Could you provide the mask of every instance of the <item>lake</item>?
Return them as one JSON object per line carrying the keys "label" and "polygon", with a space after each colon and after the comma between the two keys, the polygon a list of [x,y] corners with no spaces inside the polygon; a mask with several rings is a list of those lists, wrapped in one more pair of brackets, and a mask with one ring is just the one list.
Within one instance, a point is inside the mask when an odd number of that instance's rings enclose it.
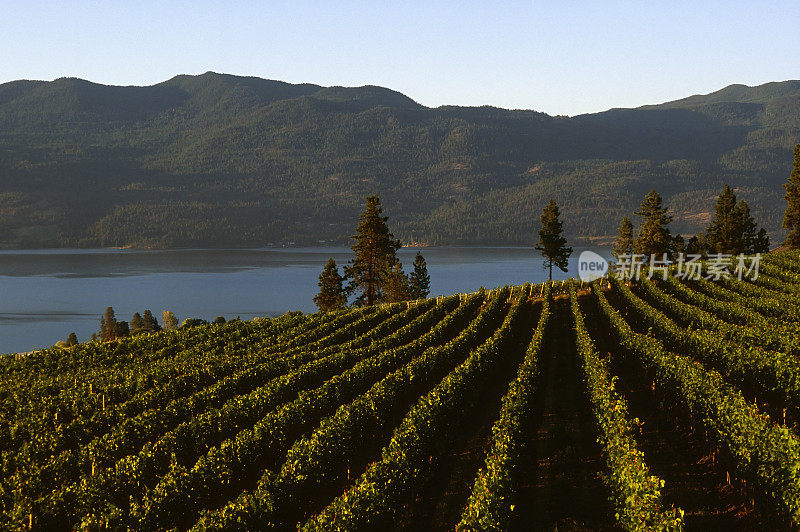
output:
{"label": "lake", "polygon": [[[352,257],[349,248],[321,248],[144,251],[108,249],[0,251],[0,353],[18,352],[47,347],[75,332],[81,342],[99,330],[99,318],[108,305],[114,308],[117,319],[129,321],[133,313],[150,309],[159,320],[163,310],[172,310],[181,322],[188,317],[212,320],[217,316],[247,319],[258,316],[277,316],[289,310],[316,311],[312,298],[317,292],[318,276],[329,257],[333,257],[340,267]],[[431,282],[431,295],[441,295],[527,282],[538,283],[547,277],[541,258],[532,248],[441,248],[421,248],[427,261]],[[418,248],[403,248],[398,252],[408,272]],[[580,250],[576,248],[570,261],[570,271],[574,271]],[[553,278],[563,279],[569,276],[557,269]]]}

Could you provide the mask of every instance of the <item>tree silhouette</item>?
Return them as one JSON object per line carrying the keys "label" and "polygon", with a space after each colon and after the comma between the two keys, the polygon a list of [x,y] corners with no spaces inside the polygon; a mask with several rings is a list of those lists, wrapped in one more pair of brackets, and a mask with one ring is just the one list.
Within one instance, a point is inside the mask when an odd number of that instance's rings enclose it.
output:
{"label": "tree silhouette", "polygon": [[372,305],[380,300],[386,272],[390,271],[397,261],[396,252],[401,246],[400,242],[394,238],[387,225],[388,217],[381,216],[382,210],[379,198],[373,195],[367,198],[367,205],[365,210],[359,217],[360,221],[356,230],[356,234],[352,237],[355,241],[351,248],[356,255],[345,269],[345,277],[350,280],[345,291],[349,294],[360,292],[355,301],[355,305]]}
{"label": "tree silhouette", "polygon": [[319,277],[318,285],[320,289],[319,293],[312,299],[321,311],[326,311],[344,308],[346,304],[347,300],[343,287],[343,277],[339,275],[338,269],[334,259],[330,258]]}
{"label": "tree silhouette", "polygon": [[660,259],[664,253],[670,258],[674,253],[674,240],[667,225],[674,219],[668,213],[667,209],[662,207],[662,198],[655,190],[651,190],[645,197],[639,210],[635,214],[642,217],[642,224],[637,238],[634,244],[635,253],[649,257],[653,255]]}
{"label": "tree silhouette", "polygon": [[413,265],[413,271],[410,275],[410,284],[411,290],[410,297],[413,299],[419,299],[426,298],[430,292],[430,277],[427,270],[427,264],[422,254],[418,250]]}
{"label": "tree silhouette", "polygon": [[541,222],[542,228],[538,231],[539,237],[539,242],[534,248],[541,251],[545,258],[544,264],[549,270],[549,279],[552,280],[552,270],[554,265],[558,267],[565,272],[567,271],[568,259],[572,252],[572,248],[566,245],[566,240],[563,236],[563,230],[562,223],[559,219],[559,210],[555,201],[551,199],[541,214]]}
{"label": "tree silhouette", "polygon": [[784,185],[786,192],[784,198],[787,203],[787,207],[785,211],[782,227],[789,230],[784,244],[791,249],[796,249],[800,248],[800,144],[797,144],[794,149],[794,160],[793,169],[788,180]]}
{"label": "tree silhouette", "polygon": [[78,344],[79,343],[75,332],[73,332],[68,335],[66,342],[67,347],[68,346],[74,346]]}
{"label": "tree silhouette", "polygon": [[384,283],[382,293],[382,301],[391,303],[409,300],[411,296],[412,289],[410,281],[408,277],[405,273],[400,262],[396,262],[388,271],[384,272]]}
{"label": "tree silhouette", "polygon": [[634,251],[634,246],[633,225],[631,221],[628,217],[623,217],[619,229],[617,238],[612,246],[612,255],[618,262],[621,255],[631,255]]}

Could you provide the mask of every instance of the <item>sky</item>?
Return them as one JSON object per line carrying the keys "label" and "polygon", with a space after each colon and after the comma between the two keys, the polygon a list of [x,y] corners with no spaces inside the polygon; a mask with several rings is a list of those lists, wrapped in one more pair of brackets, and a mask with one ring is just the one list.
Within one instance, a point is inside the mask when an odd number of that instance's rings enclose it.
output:
{"label": "sky", "polygon": [[0,8],[0,83],[20,79],[50,80],[66,76],[115,85],[151,85],[180,74],[198,74],[210,71],[324,85],[380,85],[402,92],[423,105],[486,105],[570,115],[657,103],[710,92],[736,82],[750,85],[800,78],[800,5],[795,1],[584,1],[471,2],[403,1],[207,1],[67,1],[3,0]]}

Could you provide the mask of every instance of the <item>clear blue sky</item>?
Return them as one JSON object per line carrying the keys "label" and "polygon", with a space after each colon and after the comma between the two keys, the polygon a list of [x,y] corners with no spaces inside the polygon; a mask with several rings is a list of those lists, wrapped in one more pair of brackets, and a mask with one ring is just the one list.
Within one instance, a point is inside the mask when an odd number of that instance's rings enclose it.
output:
{"label": "clear blue sky", "polygon": [[796,1],[672,1],[590,2],[550,1],[506,2],[366,1],[360,2],[154,1],[4,0],[0,6],[0,82],[75,76],[106,84],[149,85],[179,74],[212,71],[326,85],[380,85],[401,91],[424,105],[491,105],[569,115],[655,103],[713,91],[732,83],[754,84],[800,78],[800,4]]}

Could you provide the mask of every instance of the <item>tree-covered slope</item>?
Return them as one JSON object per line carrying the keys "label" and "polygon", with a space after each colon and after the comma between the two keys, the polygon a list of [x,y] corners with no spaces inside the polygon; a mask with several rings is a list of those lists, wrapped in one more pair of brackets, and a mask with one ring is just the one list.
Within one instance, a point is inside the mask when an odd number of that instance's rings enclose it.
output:
{"label": "tree-covered slope", "polygon": [[649,188],[656,187],[675,211],[677,231],[694,232],[705,224],[722,183],[730,183],[751,206],[756,217],[777,238],[783,206],[781,185],[791,169],[791,150],[800,137],[800,82],[773,83],[757,87],[732,86],[716,93],[638,109],[619,109],[568,118],[488,107],[423,107],[399,92],[375,86],[352,88],[299,84],[211,73],[178,77],[150,87],[115,87],[66,77],[51,82],[17,81],[0,85],[0,243],[5,246],[79,245],[230,246],[345,241],[367,194],[381,197],[395,233],[403,239],[432,243],[532,243],[541,208],[552,196],[562,206],[567,234],[587,237],[612,235],[622,215],[631,213]]}

